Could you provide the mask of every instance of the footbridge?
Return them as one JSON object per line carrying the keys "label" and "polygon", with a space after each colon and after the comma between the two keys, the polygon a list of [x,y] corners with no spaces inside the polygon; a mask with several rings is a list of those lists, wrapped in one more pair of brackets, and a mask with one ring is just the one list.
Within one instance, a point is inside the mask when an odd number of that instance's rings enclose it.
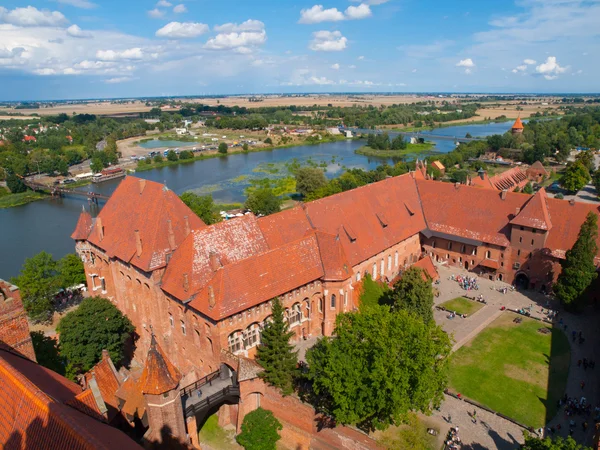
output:
{"label": "footbridge", "polygon": [[100,200],[105,201],[109,199],[109,196],[104,195],[93,192],[86,192],[64,187],[46,185],[44,184],[35,182],[24,178],[23,183],[28,187],[34,191],[45,192],[49,193],[53,196],[62,197],[69,195],[70,196],[86,197],[90,203],[98,204]]}

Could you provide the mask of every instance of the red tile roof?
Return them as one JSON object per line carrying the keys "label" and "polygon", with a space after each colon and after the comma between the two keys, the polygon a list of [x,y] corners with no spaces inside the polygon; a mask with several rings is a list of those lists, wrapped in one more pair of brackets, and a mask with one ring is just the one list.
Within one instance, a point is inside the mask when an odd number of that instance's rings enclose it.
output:
{"label": "red tile roof", "polygon": [[546,169],[540,161],[536,161],[527,169],[540,172],[545,175],[548,175],[548,171]]}
{"label": "red tile roof", "polygon": [[80,214],[76,227],[74,231],[71,236],[72,239],[77,240],[83,240],[87,239],[91,231],[93,223],[91,215],[87,211],[83,210]]}
{"label": "red tile roof", "polygon": [[[207,226],[181,201],[176,194],[161,184],[133,177],[126,177],[112,195],[95,220],[94,227],[88,238],[89,242],[103,249],[110,257],[116,257],[145,271],[151,271],[166,266],[166,256],[177,248],[188,234],[188,230],[198,230]],[[138,241],[141,248],[141,254],[138,255]],[[139,242],[136,236],[136,230],[139,234]]]}
{"label": "red tile roof", "polygon": [[341,244],[339,236],[335,236],[324,232],[317,231],[315,234],[318,243],[320,255],[324,272],[323,279],[339,281],[349,279],[352,275],[352,267],[347,258],[344,250]]}
{"label": "red tile roof", "polygon": [[36,357],[32,342],[26,313],[24,309],[19,290],[15,285],[0,279],[0,344],[36,362]]}
{"label": "red tile roof", "polygon": [[433,281],[439,279],[439,275],[436,268],[431,259],[430,256],[426,256],[415,263],[412,267],[422,268],[424,272]]}
{"label": "red tile roof", "polygon": [[159,395],[175,389],[181,379],[181,375],[179,371],[168,359],[164,354],[161,348],[157,342],[154,335],[152,335],[150,347],[147,356],[146,363],[140,378],[140,386],[142,393],[146,394]]}
{"label": "red tile roof", "polygon": [[141,388],[140,380],[142,371],[138,370],[131,373],[124,381],[116,392],[116,396],[124,402],[121,407],[121,411],[131,417],[137,417],[142,420],[146,407],[143,394]]}
{"label": "red tile roof", "polygon": [[470,185],[475,186],[496,190],[497,189],[495,185],[491,182],[489,177],[486,172],[483,172],[481,176],[479,175],[470,179]]}
{"label": "red tile roof", "polygon": [[511,128],[512,129],[524,129],[524,126],[520,118],[521,117],[518,117]]}
{"label": "red tile roof", "polygon": [[297,240],[307,235],[313,228],[304,210],[303,206],[297,206],[288,210],[285,210],[279,213],[263,217],[258,220],[258,224],[269,247],[274,248],[280,245]]}
{"label": "red tile roof", "polygon": [[107,408],[107,418],[108,422],[111,422],[118,412],[119,408],[118,401],[115,394],[119,387],[121,382],[120,377],[113,364],[108,353],[104,350],[102,360],[95,365],[90,371],[85,374],[86,383],[89,384],[91,379],[95,380],[103,400]]}
{"label": "red tile roof", "polygon": [[66,404],[73,407],[87,415],[96,419],[97,420],[104,422],[107,420],[99,409],[97,401],[92,390],[88,389],[78,394],[72,399],[66,402]]}
{"label": "red tile roof", "polygon": [[99,421],[66,404],[74,399],[77,394],[81,393],[81,388],[63,377],[29,360],[6,351],[0,350],[0,432],[0,441],[6,448],[23,449],[62,449],[69,450],[116,449],[132,449],[141,448],[122,432]]}
{"label": "red tile roof", "polygon": [[445,166],[438,160],[431,162],[431,165],[438,169],[438,170],[443,171],[445,170]]}
{"label": "red tile roof", "polygon": [[490,178],[490,182],[499,190],[509,190],[513,191],[517,187],[521,187],[528,183],[528,178],[525,172],[519,167],[513,167],[513,168],[494,176]]}
{"label": "red tile roof", "polygon": [[524,226],[544,230],[550,230],[552,227],[552,223],[550,219],[546,200],[547,196],[545,189],[541,188],[536,194],[531,197],[520,212],[510,223],[514,225]]}
{"label": "red tile roof", "polygon": [[489,259],[485,259],[479,263],[479,265],[493,269],[498,269],[500,266],[498,261],[496,260]]}

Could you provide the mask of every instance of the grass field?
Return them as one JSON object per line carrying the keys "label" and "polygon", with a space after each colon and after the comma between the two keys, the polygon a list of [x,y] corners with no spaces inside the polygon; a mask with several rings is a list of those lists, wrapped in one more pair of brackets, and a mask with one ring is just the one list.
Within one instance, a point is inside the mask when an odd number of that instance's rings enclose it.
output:
{"label": "grass field", "polygon": [[46,197],[47,196],[41,193],[27,190],[29,191],[21,193],[4,195],[0,196],[0,209],[4,208],[8,208],[23,205]]}
{"label": "grass field", "polygon": [[[458,350],[453,356],[450,372],[450,385],[453,390],[494,410],[502,413],[526,425],[537,427],[542,426],[557,413],[557,401],[565,392],[570,360],[570,350],[568,339],[560,329],[551,327],[547,324],[510,313],[504,313],[469,343]],[[544,329],[551,329],[551,333],[543,334],[537,330]],[[519,325],[512,321],[516,317],[521,317],[522,321]]]}
{"label": "grass field", "polygon": [[407,149],[397,150],[381,150],[373,149],[368,146],[363,146],[354,151],[355,153],[367,156],[382,157],[388,158],[409,156],[424,153],[431,153],[435,151],[435,144],[427,142],[422,144],[407,144]]}
{"label": "grass field", "polygon": [[445,308],[446,310],[453,311],[460,315],[466,314],[471,315],[473,314],[483,307],[483,304],[472,300],[467,299],[463,297],[459,297],[452,300],[450,300],[439,305]]}
{"label": "grass field", "polygon": [[227,450],[242,449],[235,441],[234,432],[225,430],[218,425],[218,419],[216,414],[212,414],[206,421],[199,433],[199,438],[201,443],[209,444],[210,448]]}

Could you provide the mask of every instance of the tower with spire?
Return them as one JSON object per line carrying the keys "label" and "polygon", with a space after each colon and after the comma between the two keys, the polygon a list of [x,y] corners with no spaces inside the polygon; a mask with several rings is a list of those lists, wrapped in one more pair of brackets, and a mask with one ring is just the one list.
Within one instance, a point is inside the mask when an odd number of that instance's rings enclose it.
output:
{"label": "tower with spire", "polygon": [[522,134],[524,129],[524,126],[519,116],[514,123],[511,129],[512,134],[515,135]]}

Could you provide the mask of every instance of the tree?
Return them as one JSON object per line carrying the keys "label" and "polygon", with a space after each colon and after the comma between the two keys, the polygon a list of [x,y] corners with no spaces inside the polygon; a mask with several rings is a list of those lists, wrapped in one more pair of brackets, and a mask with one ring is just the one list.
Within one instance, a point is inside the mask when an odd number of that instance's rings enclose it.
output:
{"label": "tree", "polygon": [[184,150],[180,152],[179,158],[180,160],[184,160],[193,159],[194,157],[194,155],[192,151],[188,150]]}
{"label": "tree", "polygon": [[271,145],[273,144],[272,139],[269,137],[268,137],[262,141],[266,144]]}
{"label": "tree", "polygon": [[53,371],[62,375],[65,375],[65,359],[60,355],[58,343],[55,339],[47,336],[41,331],[35,331],[30,333],[37,361],[41,365]]}
{"label": "tree", "polygon": [[103,162],[99,156],[94,156],[91,160],[90,166],[90,170],[94,173],[98,173],[100,172],[104,169],[104,165]]}
{"label": "tree", "polygon": [[77,372],[82,373],[91,369],[101,358],[102,349],[108,350],[113,361],[118,365],[124,358],[125,344],[134,331],[134,327],[128,318],[121,313],[118,308],[107,299],[99,297],[88,297],[81,302],[79,308],[65,315],[57,326],[57,331],[60,335],[60,342],[62,354]]}
{"label": "tree", "polygon": [[245,203],[245,207],[257,215],[269,215],[281,211],[281,199],[274,194],[272,189],[267,187],[252,190],[248,195]]}
{"label": "tree", "polygon": [[167,160],[170,161],[177,161],[179,158],[176,152],[172,150],[169,150],[167,153]]}
{"label": "tree", "polygon": [[222,154],[227,154],[228,149],[228,145],[224,142],[221,142],[218,147],[218,152]]}
{"label": "tree", "polygon": [[427,323],[433,320],[433,291],[431,283],[427,275],[421,268],[411,267],[403,273],[401,278],[394,286],[393,290],[389,295],[389,299],[392,304],[392,308],[396,310],[406,310],[415,314]]}
{"label": "tree", "polygon": [[12,173],[11,173],[7,176],[6,180],[7,186],[11,193],[18,193],[25,192],[27,188],[22,179],[20,178],[16,175]]}
{"label": "tree", "polygon": [[211,195],[200,196],[192,192],[185,192],[179,197],[205,224],[209,225],[220,221],[221,219],[219,215],[214,212],[215,204],[214,206],[214,201]]}
{"label": "tree", "polygon": [[67,288],[81,284],[86,282],[85,272],[82,260],[75,254],[68,254],[58,261],[59,282],[61,288]]}
{"label": "tree", "polygon": [[592,151],[581,151],[577,154],[576,159],[577,161],[581,161],[588,171],[590,174],[595,168],[594,155]]}
{"label": "tree", "polygon": [[405,310],[391,312],[388,306],[376,306],[360,312],[340,314],[336,318],[335,338],[325,337],[320,339],[316,345],[307,351],[308,375],[316,395],[324,399],[325,412],[333,416],[340,424],[356,424],[365,429],[381,429],[393,423],[400,423],[405,414],[411,411],[427,412],[440,405],[447,382],[448,356],[451,350],[451,342],[447,334],[432,321],[425,323],[421,319]]}
{"label": "tree", "polygon": [[275,450],[277,441],[281,439],[278,431],[283,428],[280,422],[275,417],[271,411],[259,408],[247,414],[244,418],[241,428],[242,432],[236,437],[237,442],[247,450]]}
{"label": "tree", "polygon": [[243,151],[246,152],[249,150],[249,147],[247,143],[244,143],[242,147]]}
{"label": "tree", "polygon": [[576,192],[583,188],[588,182],[590,178],[589,172],[581,161],[574,161],[576,162],[569,163],[567,167],[563,176],[562,182],[562,186],[569,191]]}
{"label": "tree", "polygon": [[596,214],[590,211],[580,229],[578,237],[571,249],[566,252],[566,258],[561,261],[562,269],[555,286],[554,291],[560,300],[567,306],[573,306],[583,300],[583,294],[597,276],[594,260],[598,250],[596,240],[598,233],[598,218]]}
{"label": "tree", "polygon": [[522,192],[530,195],[534,193],[533,187],[531,182],[528,182],[523,188]]}
{"label": "tree", "polygon": [[158,155],[155,155],[153,159],[155,163],[158,163],[163,162],[163,156],[160,154],[156,154]]}
{"label": "tree", "polygon": [[289,341],[295,332],[290,332],[288,324],[284,319],[284,312],[283,307],[279,298],[272,299],[272,320],[266,324],[261,335],[261,343],[257,350],[256,358],[258,363],[265,369],[260,376],[268,383],[281,389],[284,395],[290,394],[293,390],[292,383],[297,370],[297,355]]}
{"label": "tree", "polygon": [[596,171],[593,176],[592,181],[594,185],[598,196],[600,197],[600,169]]}
{"label": "tree", "polygon": [[60,280],[57,262],[51,257],[53,256],[43,251],[36,255],[25,260],[19,276],[13,279],[12,282],[19,287],[23,301],[24,306],[30,318],[36,322],[45,321],[49,319],[54,311],[53,299],[59,288],[60,284]]}
{"label": "tree", "polygon": [[534,437],[525,432],[525,443],[521,448],[524,450],[591,450],[591,448],[578,444],[570,435],[565,439],[559,436],[553,439],[546,437],[545,439]]}
{"label": "tree", "polygon": [[327,180],[322,169],[314,167],[301,167],[296,170],[295,176],[296,180],[296,191],[305,197],[316,191],[327,184]]}

